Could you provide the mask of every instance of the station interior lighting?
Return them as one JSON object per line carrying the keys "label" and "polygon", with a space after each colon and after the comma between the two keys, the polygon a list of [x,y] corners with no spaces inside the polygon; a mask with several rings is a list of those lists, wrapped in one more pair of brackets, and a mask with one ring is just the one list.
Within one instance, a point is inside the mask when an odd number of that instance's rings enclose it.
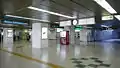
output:
{"label": "station interior lighting", "polygon": [[50,21],[37,19],[33,18],[24,17],[20,16],[9,15],[5,15],[5,16],[10,17],[22,19],[32,20],[37,21],[46,22],[50,22]]}
{"label": "station interior lighting", "polygon": [[115,15],[115,16],[119,21],[120,19],[120,15]]}
{"label": "station interior lighting", "polygon": [[54,15],[67,18],[73,19],[77,17],[74,17],[62,14],[50,11],[38,8],[31,6],[29,6],[28,9],[30,9],[38,11],[43,12]]}
{"label": "station interior lighting", "polygon": [[112,7],[106,0],[94,0],[94,1],[106,10],[110,13],[112,14],[116,14],[117,13]]}

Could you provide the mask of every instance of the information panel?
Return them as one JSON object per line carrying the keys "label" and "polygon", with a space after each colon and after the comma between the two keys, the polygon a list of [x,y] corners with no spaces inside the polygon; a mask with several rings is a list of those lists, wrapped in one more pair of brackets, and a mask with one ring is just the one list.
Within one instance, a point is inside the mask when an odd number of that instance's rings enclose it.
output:
{"label": "information panel", "polygon": [[60,26],[71,26],[71,20],[67,21],[62,21],[60,22]]}
{"label": "information panel", "polygon": [[46,27],[42,27],[42,39],[47,39],[48,37],[48,28]]}
{"label": "information panel", "polygon": [[60,37],[66,37],[66,31],[62,31],[61,33],[60,31]]}
{"label": "information panel", "polygon": [[95,24],[95,18],[87,18],[83,19],[79,19],[78,22],[79,22],[78,25],[84,25]]}
{"label": "information panel", "polygon": [[7,35],[8,33],[7,37],[10,37],[8,38],[13,37],[13,30],[7,30]]}

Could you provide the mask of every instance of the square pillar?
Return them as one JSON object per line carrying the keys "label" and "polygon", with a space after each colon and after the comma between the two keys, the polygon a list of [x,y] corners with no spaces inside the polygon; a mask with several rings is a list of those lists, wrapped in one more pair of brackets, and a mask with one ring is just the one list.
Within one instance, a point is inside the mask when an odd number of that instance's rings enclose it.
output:
{"label": "square pillar", "polygon": [[[43,23],[34,23],[32,24],[32,46],[33,48],[44,48],[44,47],[48,47],[48,32],[45,32],[48,31],[48,24],[43,24]],[[44,39],[45,33],[47,35]],[[46,28],[44,29],[44,28]],[[46,33],[47,33],[47,34]]]}
{"label": "square pillar", "polygon": [[41,28],[41,23],[33,23],[32,26],[32,47],[35,48],[41,48],[42,47],[41,44],[41,31],[42,33]]}

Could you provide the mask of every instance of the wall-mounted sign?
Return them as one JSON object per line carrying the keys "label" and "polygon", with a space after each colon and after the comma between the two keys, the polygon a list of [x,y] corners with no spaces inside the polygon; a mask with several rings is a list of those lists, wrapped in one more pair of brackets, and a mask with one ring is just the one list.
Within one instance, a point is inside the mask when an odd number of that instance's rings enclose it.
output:
{"label": "wall-mounted sign", "polygon": [[60,31],[60,37],[66,37],[66,31],[62,31],[61,33]]}
{"label": "wall-mounted sign", "polygon": [[86,18],[84,19],[79,19],[78,21],[78,25],[84,25],[95,24],[95,18]]}
{"label": "wall-mounted sign", "polygon": [[47,39],[48,37],[48,28],[46,27],[42,27],[42,39]]}
{"label": "wall-mounted sign", "polygon": [[12,24],[23,25],[29,25],[27,23],[19,22],[12,21],[4,20],[3,22],[6,24]]}
{"label": "wall-mounted sign", "polygon": [[74,29],[77,30],[82,30],[83,28],[83,26],[75,26]]}
{"label": "wall-mounted sign", "polygon": [[60,22],[60,26],[71,26],[71,20],[67,21],[62,21]]}
{"label": "wall-mounted sign", "polygon": [[13,37],[13,30],[7,30],[7,37],[10,37],[8,38]]}
{"label": "wall-mounted sign", "polygon": [[87,18],[86,21],[87,19],[86,24],[95,24],[95,18]]}

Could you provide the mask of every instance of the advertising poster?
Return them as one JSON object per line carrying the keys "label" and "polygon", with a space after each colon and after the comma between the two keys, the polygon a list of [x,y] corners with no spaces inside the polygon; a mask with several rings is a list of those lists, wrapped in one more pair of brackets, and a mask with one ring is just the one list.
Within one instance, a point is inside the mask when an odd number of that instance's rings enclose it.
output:
{"label": "advertising poster", "polygon": [[13,37],[13,30],[8,30],[7,33],[8,31],[8,35],[9,39],[11,37]]}
{"label": "advertising poster", "polygon": [[48,37],[48,28],[47,27],[43,27],[42,30],[42,39],[47,39]]}

